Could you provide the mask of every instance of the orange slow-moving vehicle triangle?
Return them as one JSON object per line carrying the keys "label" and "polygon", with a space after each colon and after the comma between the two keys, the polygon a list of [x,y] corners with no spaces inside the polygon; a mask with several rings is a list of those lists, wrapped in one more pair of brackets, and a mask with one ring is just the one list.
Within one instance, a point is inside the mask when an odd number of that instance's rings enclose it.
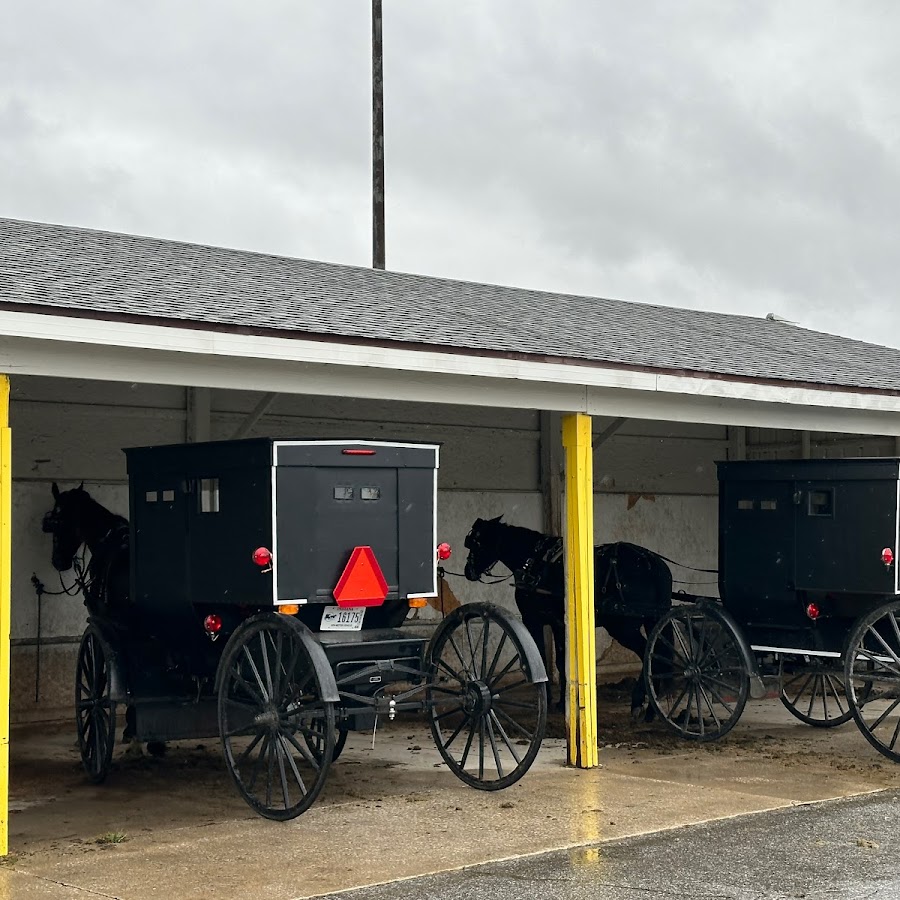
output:
{"label": "orange slow-moving vehicle triangle", "polygon": [[332,594],[340,607],[377,606],[383,604],[388,592],[388,586],[372,548],[368,546],[357,546],[354,550]]}

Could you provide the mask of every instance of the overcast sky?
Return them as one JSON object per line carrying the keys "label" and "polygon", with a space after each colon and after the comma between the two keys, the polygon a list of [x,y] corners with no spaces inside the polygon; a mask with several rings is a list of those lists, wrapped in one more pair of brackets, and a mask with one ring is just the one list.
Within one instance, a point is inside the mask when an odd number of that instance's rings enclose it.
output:
{"label": "overcast sky", "polygon": [[[587,0],[384,0],[388,268],[669,305],[764,315],[771,311],[810,327],[900,347],[900,107],[900,2],[828,0],[644,0],[638,4]],[[362,265],[370,265],[370,25],[368,0],[0,0],[0,215],[116,230]]]}

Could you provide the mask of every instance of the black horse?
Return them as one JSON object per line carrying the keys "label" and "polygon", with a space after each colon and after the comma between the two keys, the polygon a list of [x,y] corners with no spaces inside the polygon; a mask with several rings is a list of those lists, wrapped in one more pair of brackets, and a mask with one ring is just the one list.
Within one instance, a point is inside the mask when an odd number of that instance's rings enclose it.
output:
{"label": "black horse", "polygon": [[[133,609],[130,600],[130,536],[128,520],[111,512],[91,497],[82,485],[61,493],[55,481],[51,486],[55,506],[43,516],[42,530],[53,537],[51,564],[61,573],[75,569],[74,583],[63,591],[73,594],[80,590],[90,619],[104,623],[108,627],[126,630],[135,625]],[[130,741],[134,731],[134,709],[130,705],[126,710],[126,725],[122,741]],[[159,756],[166,752],[163,742],[149,742],[147,748],[152,755]],[[88,553],[79,553],[85,546]]]}
{"label": "black horse", "polygon": [[[515,600],[525,626],[544,655],[543,627],[549,625],[553,634],[560,685],[560,706],[565,696],[565,581],[562,540],[533,530],[504,523],[501,516],[494,519],[476,519],[464,542],[469,552],[464,573],[469,581],[478,581],[499,562],[512,571],[515,585]],[[654,552],[634,544],[619,542],[595,547],[594,597],[596,624],[605,628],[612,638],[638,655],[643,664],[646,635],[672,605],[672,575],[664,560]],[[640,676],[632,692],[632,714],[638,717],[645,703],[645,680]]]}
{"label": "black horse", "polygon": [[[61,493],[55,481],[51,486],[55,506],[43,516],[42,531],[53,535],[52,562],[55,569],[61,573],[75,569],[75,583],[72,588],[81,590],[89,615],[96,617],[107,617],[113,614],[118,618],[126,616],[129,606],[129,527],[128,520],[111,512],[93,499],[82,486]],[[85,546],[89,553],[88,562],[78,552]]]}

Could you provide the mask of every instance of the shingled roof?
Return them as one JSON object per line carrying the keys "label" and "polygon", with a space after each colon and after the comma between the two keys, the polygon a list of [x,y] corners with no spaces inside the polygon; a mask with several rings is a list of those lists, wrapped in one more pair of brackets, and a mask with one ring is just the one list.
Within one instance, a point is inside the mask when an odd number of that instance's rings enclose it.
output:
{"label": "shingled roof", "polygon": [[211,327],[297,337],[397,344],[455,351],[691,373],[774,382],[790,382],[900,393],[900,351],[758,318],[505,287],[383,271],[64,226],[0,219],[0,308],[47,312],[191,327]]}

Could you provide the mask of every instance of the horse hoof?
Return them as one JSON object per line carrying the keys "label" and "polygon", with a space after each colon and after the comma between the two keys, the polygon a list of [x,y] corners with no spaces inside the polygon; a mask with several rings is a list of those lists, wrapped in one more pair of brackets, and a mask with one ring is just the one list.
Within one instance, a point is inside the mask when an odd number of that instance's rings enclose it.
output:
{"label": "horse hoof", "polygon": [[157,741],[152,741],[147,743],[147,750],[150,756],[156,758],[160,758],[165,755],[167,747],[165,742]]}
{"label": "horse hoof", "polygon": [[652,704],[648,704],[644,717],[644,723],[652,723],[655,719],[655,711]]}
{"label": "horse hoof", "polygon": [[638,723],[641,719],[644,712],[643,706],[633,706],[631,709],[631,718],[634,723]]}

